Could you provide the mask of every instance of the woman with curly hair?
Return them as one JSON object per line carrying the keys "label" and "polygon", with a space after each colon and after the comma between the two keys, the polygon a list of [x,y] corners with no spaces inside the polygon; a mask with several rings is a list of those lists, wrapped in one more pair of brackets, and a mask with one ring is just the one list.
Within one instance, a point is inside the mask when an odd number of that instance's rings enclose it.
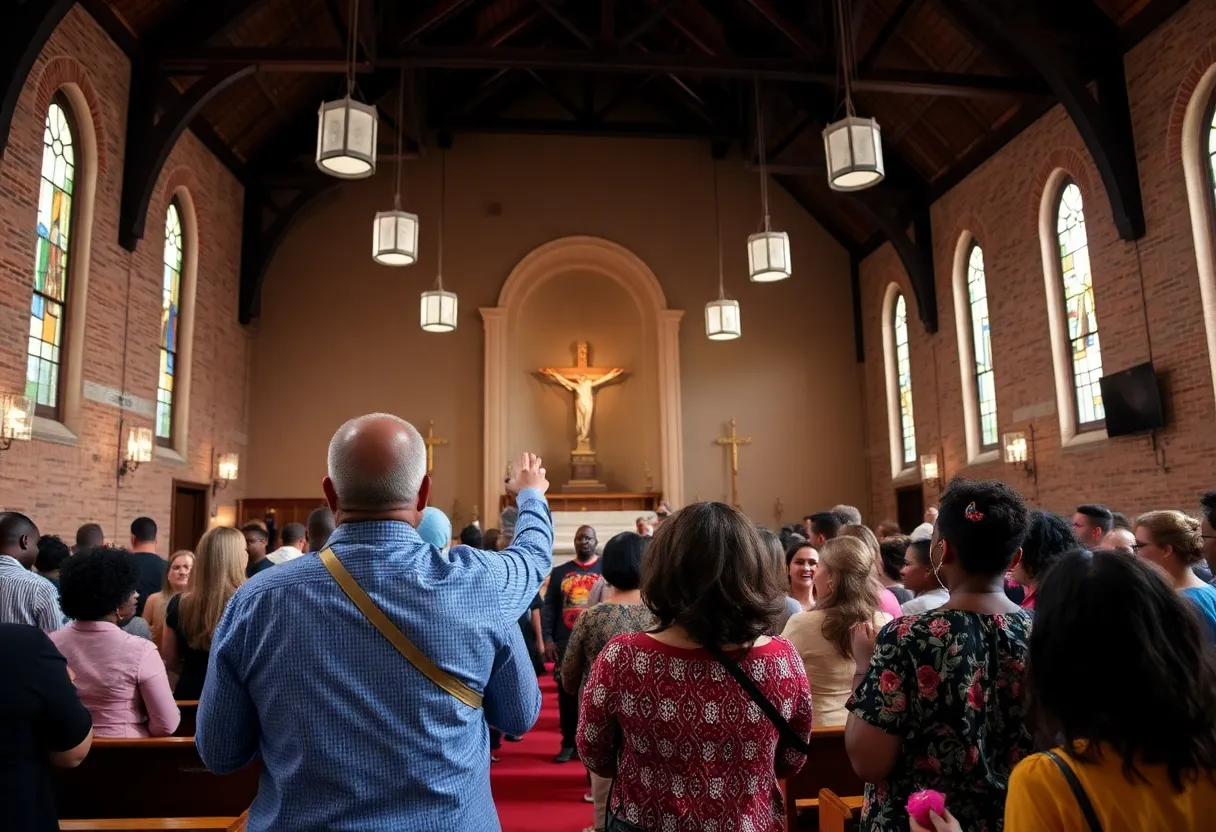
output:
{"label": "woman with curly hair", "polygon": [[133,616],[136,599],[136,575],[125,550],[100,548],[69,558],[60,569],[60,603],[65,615],[74,621],[49,635],[75,675],[75,685],[83,703],[91,714],[96,737],[142,737],[171,735],[181,720],[161,657],[152,641],[121,631],[118,623]]}

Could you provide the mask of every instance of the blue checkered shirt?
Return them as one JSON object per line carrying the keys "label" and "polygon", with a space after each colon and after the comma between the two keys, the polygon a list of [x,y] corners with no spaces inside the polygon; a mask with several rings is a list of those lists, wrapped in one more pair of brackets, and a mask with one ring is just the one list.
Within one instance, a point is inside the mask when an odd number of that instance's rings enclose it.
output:
{"label": "blue checkered shirt", "polygon": [[520,514],[512,547],[496,554],[459,546],[446,555],[421,540],[413,527],[401,522],[343,523],[327,543],[362,588],[425,655],[485,697],[482,711],[467,707],[411,666],[354,606],[316,556],[301,557],[259,573],[234,594],[215,632],[197,718],[196,742],[203,760],[211,771],[227,774],[261,755],[262,773],[247,825],[250,831],[402,830],[406,832],[489,832],[500,829],[490,789],[488,724],[517,735],[534,725],[541,703],[537,680],[516,620],[529,606],[551,564],[553,533],[547,502],[539,491],[524,488],[517,498]]}

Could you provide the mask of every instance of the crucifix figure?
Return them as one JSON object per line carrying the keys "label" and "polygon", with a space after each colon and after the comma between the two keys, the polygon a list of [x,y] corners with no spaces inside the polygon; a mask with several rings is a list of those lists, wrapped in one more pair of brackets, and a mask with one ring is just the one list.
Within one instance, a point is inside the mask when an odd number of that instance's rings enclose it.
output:
{"label": "crucifix figure", "polygon": [[433,468],[434,447],[438,446],[443,446],[449,443],[449,439],[435,437],[433,429],[433,420],[428,421],[428,433],[424,438],[424,442],[426,446],[426,472],[428,476],[432,474]]}
{"label": "crucifix figure", "polygon": [[578,342],[575,367],[558,368],[550,367],[540,368],[539,372],[555,383],[574,393],[576,421],[577,451],[590,451],[590,437],[592,417],[594,408],[594,393],[595,389],[624,373],[623,368],[596,368],[588,365],[588,346],[586,342]]}
{"label": "crucifix figure", "polygon": [[730,433],[729,437],[720,437],[715,440],[717,445],[730,447],[731,474],[731,487],[732,505],[736,508],[741,508],[738,496],[738,449],[740,445],[746,445],[751,443],[752,439],[737,436],[737,425],[736,420],[732,418],[729,422]]}

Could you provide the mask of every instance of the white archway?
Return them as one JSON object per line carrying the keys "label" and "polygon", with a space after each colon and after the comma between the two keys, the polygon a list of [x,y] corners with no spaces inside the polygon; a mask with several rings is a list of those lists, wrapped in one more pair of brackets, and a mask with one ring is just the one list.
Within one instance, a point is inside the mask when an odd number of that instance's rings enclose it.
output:
{"label": "white archway", "polygon": [[658,383],[660,464],[658,488],[674,508],[683,504],[682,424],[678,329],[684,311],[668,309],[662,287],[651,269],[637,255],[615,242],[592,236],[573,236],[556,239],[534,249],[516,265],[501,288],[497,306],[480,309],[485,333],[485,351],[483,453],[483,515],[494,518],[503,490],[502,472],[507,460],[507,440],[510,415],[508,405],[508,369],[513,349],[512,325],[515,315],[531,293],[548,280],[572,272],[593,272],[611,278],[624,289],[640,310],[648,338],[654,344]]}
{"label": "white archway", "polygon": [[1206,141],[1210,126],[1208,122],[1212,100],[1216,93],[1216,63],[1205,71],[1187,103],[1182,129],[1182,158],[1194,243],[1209,361],[1215,390],[1216,386],[1216,245],[1212,179],[1209,173]]}

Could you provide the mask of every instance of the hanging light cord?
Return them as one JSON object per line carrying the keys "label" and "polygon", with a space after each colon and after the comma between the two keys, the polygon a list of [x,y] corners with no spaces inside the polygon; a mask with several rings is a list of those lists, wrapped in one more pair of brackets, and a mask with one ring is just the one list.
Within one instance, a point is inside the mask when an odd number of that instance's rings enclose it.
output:
{"label": "hanging light cord", "polygon": [[766,167],[765,135],[763,127],[763,113],[760,82],[758,76],[755,80],[755,92],[758,158],[760,171],[763,217],[763,229],[766,234],[770,232],[770,221]]}
{"label": "hanging light cord", "polygon": [[348,56],[347,77],[347,95],[352,97],[354,89],[355,63],[357,58],[358,4],[358,0],[351,0],[350,9],[351,24],[348,34],[347,52]]}
{"label": "hanging light cord", "polygon": [[845,91],[845,104],[846,116],[853,116],[854,112],[851,98],[852,78],[855,69],[852,43],[848,33],[851,29],[851,13],[847,10],[843,0],[837,0],[836,4],[841,64],[841,70]]}
{"label": "hanging light cord", "polygon": [[438,262],[436,286],[439,291],[443,291],[442,276],[444,247],[443,243],[444,221],[446,202],[446,150],[441,150],[440,211],[437,226],[438,256]]}
{"label": "hanging light cord", "polygon": [[715,220],[715,227],[718,261],[719,283],[719,300],[725,300],[724,286],[723,251],[721,237],[721,220],[719,206],[718,167],[718,162],[714,159],[713,167],[714,206]]}
{"label": "hanging light cord", "polygon": [[394,204],[394,210],[400,210],[401,204],[400,196],[401,190],[401,177],[403,162],[403,103],[405,79],[405,70],[403,65],[400,72],[397,107],[397,117],[395,133],[396,157],[396,178]]}

